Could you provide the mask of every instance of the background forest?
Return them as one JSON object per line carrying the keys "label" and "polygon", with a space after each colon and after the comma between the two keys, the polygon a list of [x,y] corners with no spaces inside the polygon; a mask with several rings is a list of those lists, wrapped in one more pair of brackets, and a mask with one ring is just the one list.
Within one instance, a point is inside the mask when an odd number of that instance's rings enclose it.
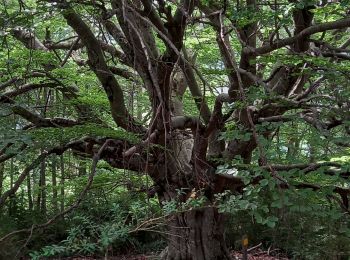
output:
{"label": "background forest", "polygon": [[277,0],[273,1],[145,0],[1,0],[0,8],[0,259],[45,259],[53,257],[91,256],[98,259],[121,255],[145,254],[166,259],[229,259],[231,250],[241,251],[241,238],[248,235],[249,247],[260,244],[260,249],[274,256],[295,259],[350,259],[350,209],[349,205],[350,147],[350,1]]}

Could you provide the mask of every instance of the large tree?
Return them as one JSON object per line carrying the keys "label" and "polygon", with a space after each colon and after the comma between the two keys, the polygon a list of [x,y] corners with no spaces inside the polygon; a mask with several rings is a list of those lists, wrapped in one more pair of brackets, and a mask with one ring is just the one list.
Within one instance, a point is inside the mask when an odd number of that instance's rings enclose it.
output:
{"label": "large tree", "polygon": [[[340,163],[323,161],[311,152],[304,163],[290,164],[288,160],[273,160],[267,149],[275,142],[282,124],[302,123],[318,132],[318,136],[331,143],[326,148],[344,152],[348,146],[350,111],[348,68],[350,38],[347,29],[350,25],[349,8],[340,1],[268,1],[140,0],[47,1],[36,2],[8,1],[3,7],[4,47],[7,43],[8,53],[2,52],[2,58],[7,59],[7,68],[1,69],[0,102],[6,115],[13,114],[22,119],[14,126],[17,132],[26,132],[44,128],[75,128],[84,125],[103,128],[99,136],[78,136],[46,149],[41,148],[41,154],[26,167],[15,182],[0,198],[0,206],[16,192],[31,170],[39,165],[52,153],[61,154],[70,149],[80,156],[104,160],[114,167],[149,175],[155,185],[147,192],[156,194],[162,206],[173,199],[180,203],[197,196],[206,197],[202,207],[172,214],[167,220],[168,246],[165,259],[230,259],[224,240],[225,215],[219,212],[215,203],[217,195],[227,190],[241,194],[247,185],[258,185],[267,175],[253,173],[256,169],[267,172],[275,182],[277,189],[321,189],[324,183],[305,182],[298,174],[297,179],[283,177],[279,172],[297,169],[305,175],[323,166],[323,174],[340,175],[347,179],[349,171]],[[0,163],[9,160],[25,149],[37,148],[36,143],[20,140],[8,142],[0,150]],[[110,104],[108,116],[88,104],[84,98],[97,99],[89,88],[96,78]],[[25,68],[11,65],[9,44],[18,44],[30,51],[32,64]],[[58,109],[43,110],[42,106],[30,107],[24,104],[27,93],[47,89],[38,95],[44,96],[43,106],[47,108],[55,90],[57,102],[64,104]],[[327,185],[339,201],[343,209],[349,211],[348,196],[350,190],[338,181]],[[202,74],[213,66],[224,85]],[[81,80],[75,82],[66,75],[60,74],[67,67],[74,74],[80,74]],[[216,58],[208,65],[200,63],[210,48]],[[223,164],[248,176],[240,176],[221,169]],[[291,157],[300,146],[291,140],[288,153]],[[33,21],[32,25],[23,23],[23,17],[29,17]],[[196,105],[197,111],[188,110],[190,101]],[[63,112],[66,106],[75,109]],[[218,94],[219,89],[228,90]],[[149,100],[141,100],[146,95]],[[249,182],[243,180],[249,176]]]}

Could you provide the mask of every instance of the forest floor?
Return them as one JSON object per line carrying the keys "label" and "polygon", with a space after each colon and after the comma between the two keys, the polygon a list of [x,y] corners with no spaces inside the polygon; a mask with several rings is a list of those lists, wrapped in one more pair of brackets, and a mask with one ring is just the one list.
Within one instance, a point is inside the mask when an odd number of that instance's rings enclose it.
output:
{"label": "forest floor", "polygon": [[[160,259],[158,254],[148,255],[144,254],[136,255],[128,254],[130,255],[125,255],[113,256],[105,258],[83,257],[73,257],[61,259],[59,260],[100,260],[104,259],[113,260],[156,260]],[[271,250],[270,252],[261,250],[262,249],[257,249],[250,251],[248,254],[248,260],[286,260],[290,259],[288,258],[282,254],[279,254],[275,252],[278,250]],[[243,256],[241,252],[233,251],[231,253],[233,260],[238,260],[242,259]]]}
{"label": "forest floor", "polygon": [[[264,251],[260,249],[259,249],[249,252],[247,259],[250,260],[288,260],[289,258],[282,254],[279,254],[275,252],[270,252]],[[232,252],[233,259],[242,259],[243,256],[241,252]]]}

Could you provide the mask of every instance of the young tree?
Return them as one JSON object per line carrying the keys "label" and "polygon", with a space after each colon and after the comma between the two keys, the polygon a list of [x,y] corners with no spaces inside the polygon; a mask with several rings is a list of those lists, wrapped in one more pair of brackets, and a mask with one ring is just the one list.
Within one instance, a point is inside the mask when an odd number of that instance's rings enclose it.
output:
{"label": "young tree", "polygon": [[[11,195],[15,193],[30,171],[51,153],[62,154],[69,148],[81,156],[103,159],[113,167],[148,174],[154,182],[153,189],[162,204],[174,200],[185,202],[191,197],[199,195],[206,197],[205,206],[173,214],[167,219],[169,239],[165,259],[230,259],[224,240],[225,217],[215,205],[216,195],[228,190],[241,193],[247,184],[242,177],[218,172],[218,167],[225,162],[237,169],[252,173],[250,166],[269,172],[278,187],[283,189],[322,188],[322,183],[308,183],[296,179],[291,183],[279,175],[280,171],[296,169],[306,174],[321,167],[328,168],[324,173],[348,175],[348,171],[342,164],[331,162],[317,162],[297,164],[272,164],[267,153],[268,144],[273,143],[280,124],[301,120],[316,129],[322,137],[333,142],[334,147],[348,147],[349,121],[348,80],[342,71],[332,71],[326,66],[337,64],[339,69],[349,58],[349,34],[346,30],[350,25],[347,8],[342,8],[339,14],[333,15],[323,22],[319,19],[330,4],[318,1],[234,1],[181,0],[177,1],[147,0],[72,1],[40,1],[36,7],[46,12],[48,18],[53,20],[63,16],[66,25],[63,32],[51,32],[52,36],[44,40],[42,31],[12,25],[11,35],[29,49],[42,53],[54,53],[58,60],[41,64],[41,70],[26,72],[26,80],[8,76],[1,82],[0,89],[5,91],[0,97],[1,104],[28,123],[21,131],[36,128],[67,128],[94,123],[104,128],[112,126],[104,116],[82,102],[76,97],[87,95],[79,85],[79,92],[72,82],[62,80],[53,73],[68,65],[70,58],[78,65],[69,64],[71,70],[80,70],[81,77],[87,75],[79,66],[94,73],[108,100],[110,113],[116,125],[130,135],[139,137],[136,143],[113,136],[87,137],[71,140],[45,151],[24,170],[11,188],[1,196],[0,205]],[[204,28],[216,38],[215,44],[219,54],[217,64],[223,72],[229,92],[216,95],[212,103],[208,80],[203,77],[194,57],[189,57],[185,45],[186,37],[195,38],[191,30],[199,30]],[[71,101],[76,111],[63,118],[54,114],[50,117],[43,116],[17,102],[25,93],[44,88],[57,88],[65,100]],[[150,119],[142,121],[127,103],[133,96],[126,94],[130,81],[137,85],[138,92],[148,96]],[[330,189],[339,196],[342,207],[349,211],[348,198],[349,190],[334,183]],[[190,95],[199,110],[193,114],[186,110],[186,95]],[[244,133],[244,138],[224,136],[232,127]],[[250,184],[259,184],[265,177],[251,174]],[[298,150],[299,143],[293,141],[289,147],[291,156]],[[1,152],[0,163],[15,154]],[[337,85],[330,84],[334,77],[338,77]],[[337,129],[338,138],[334,138],[333,129]],[[280,57],[280,62],[270,67]],[[242,161],[235,165],[237,157]],[[62,177],[64,169],[61,165]]]}

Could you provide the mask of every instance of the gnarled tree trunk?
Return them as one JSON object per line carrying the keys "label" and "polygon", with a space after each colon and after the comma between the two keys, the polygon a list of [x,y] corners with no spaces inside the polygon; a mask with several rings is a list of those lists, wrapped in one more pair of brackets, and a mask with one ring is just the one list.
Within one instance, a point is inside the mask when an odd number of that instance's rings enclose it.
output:
{"label": "gnarled tree trunk", "polygon": [[182,213],[178,213],[170,219],[168,221],[168,247],[164,259],[171,260],[189,259],[196,260],[213,260],[230,259],[228,250],[225,243],[224,234],[224,215],[218,212],[216,208],[212,207],[205,207],[203,208],[190,210]]}
{"label": "gnarled tree trunk", "polygon": [[[161,258],[171,260],[181,260],[186,259],[201,260],[230,259],[228,251],[225,242],[224,231],[225,219],[225,215],[219,212],[212,202],[213,194],[209,183],[213,172],[205,168],[196,171],[196,165],[193,159],[193,154],[197,150],[196,145],[202,145],[196,143],[191,135],[187,136],[180,133],[174,133],[168,145],[170,152],[164,156],[167,163],[156,169],[152,176],[157,176],[159,188],[158,193],[158,198],[162,204],[171,202],[175,202],[179,205],[188,202],[188,200],[198,198],[205,196],[205,203],[198,207],[193,207],[187,206],[183,211],[181,206],[178,207],[179,212],[170,215],[166,221],[167,226],[166,230],[168,242],[168,246]],[[203,178],[209,182],[203,182]]]}

